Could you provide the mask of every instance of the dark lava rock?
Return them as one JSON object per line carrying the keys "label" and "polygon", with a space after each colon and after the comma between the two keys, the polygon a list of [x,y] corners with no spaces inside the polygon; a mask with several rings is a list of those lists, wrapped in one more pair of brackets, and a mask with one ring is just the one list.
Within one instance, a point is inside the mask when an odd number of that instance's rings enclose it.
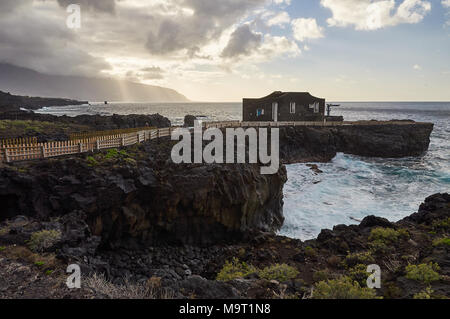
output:
{"label": "dark lava rock", "polygon": [[151,141],[139,146],[136,156],[140,160],[135,164],[119,160],[105,161],[95,166],[89,164],[83,156],[24,163],[25,174],[8,167],[0,170],[0,200],[3,204],[3,213],[0,220],[9,219],[20,214],[45,220],[57,216],[63,216],[79,211],[84,213],[81,218],[90,228],[92,235],[102,237],[102,245],[114,247],[127,245],[133,247],[133,242],[149,244],[166,243],[191,244],[207,244],[240,240],[248,233],[255,231],[276,232],[284,222],[282,211],[283,186],[287,179],[285,167],[281,167],[278,173],[273,175],[261,175],[259,165],[209,165],[173,164],[170,159],[171,143],[168,139],[164,141]]}
{"label": "dark lava rock", "polygon": [[371,215],[373,216],[368,216],[363,219],[359,226],[362,228],[377,227],[384,227],[393,228],[394,226],[394,224],[387,220],[388,219],[378,217]]}
{"label": "dark lava rock", "polygon": [[196,119],[197,121],[197,117],[192,115],[186,115],[184,119],[184,127],[194,127],[195,121]]}

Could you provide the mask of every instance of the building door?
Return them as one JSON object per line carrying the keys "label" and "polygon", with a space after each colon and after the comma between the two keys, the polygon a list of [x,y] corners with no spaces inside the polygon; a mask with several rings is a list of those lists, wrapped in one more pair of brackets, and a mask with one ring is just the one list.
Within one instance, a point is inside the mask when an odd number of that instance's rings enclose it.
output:
{"label": "building door", "polygon": [[278,104],[277,102],[273,102],[272,105],[272,119],[274,122],[278,122]]}

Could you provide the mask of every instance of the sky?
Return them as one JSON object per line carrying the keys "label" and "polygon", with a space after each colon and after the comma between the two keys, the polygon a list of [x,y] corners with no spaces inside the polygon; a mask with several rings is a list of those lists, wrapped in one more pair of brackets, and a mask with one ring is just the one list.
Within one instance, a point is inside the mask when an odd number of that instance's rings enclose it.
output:
{"label": "sky", "polygon": [[[0,61],[50,74],[108,77],[173,88],[194,101],[241,101],[243,97],[262,97],[274,91],[307,91],[314,95],[335,101],[450,101],[450,0],[149,0],[0,0]],[[80,5],[80,28],[70,28],[67,22],[74,17],[67,9],[74,2]]]}

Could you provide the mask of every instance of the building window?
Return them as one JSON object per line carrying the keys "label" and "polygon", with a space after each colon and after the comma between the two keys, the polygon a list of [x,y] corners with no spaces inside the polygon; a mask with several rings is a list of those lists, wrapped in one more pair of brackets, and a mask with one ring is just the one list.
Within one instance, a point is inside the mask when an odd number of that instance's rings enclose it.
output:
{"label": "building window", "polygon": [[315,102],[315,103],[309,105],[309,108],[314,110],[314,113],[319,113],[320,111],[320,106],[319,102]]}
{"label": "building window", "polygon": [[296,103],[294,102],[290,102],[290,112],[291,114],[295,114],[296,110]]}
{"label": "building window", "polygon": [[257,117],[264,115],[264,109],[257,109]]}

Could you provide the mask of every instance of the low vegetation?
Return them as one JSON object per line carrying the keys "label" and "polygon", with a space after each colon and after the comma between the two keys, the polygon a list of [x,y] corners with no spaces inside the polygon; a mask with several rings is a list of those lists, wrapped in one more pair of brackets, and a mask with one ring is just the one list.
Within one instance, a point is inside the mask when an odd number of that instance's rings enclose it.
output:
{"label": "low vegetation", "polygon": [[106,279],[103,275],[94,274],[93,276],[87,277],[84,284],[98,296],[105,299],[171,299],[174,297],[173,292],[161,287],[161,278],[151,277],[146,283],[134,283],[125,278],[123,285],[114,284]]}
{"label": "low vegetation", "polygon": [[314,299],[382,299],[376,295],[376,290],[367,288],[362,288],[359,283],[346,276],[339,277],[341,278],[325,281],[321,281],[315,285],[313,290],[312,297]]}
{"label": "low vegetation", "polygon": [[316,257],[317,255],[317,251],[313,248],[309,246],[305,247],[304,251],[306,256],[309,257]]}
{"label": "low vegetation", "polygon": [[357,265],[349,269],[348,273],[350,278],[357,282],[362,286],[366,285],[367,281],[367,279],[370,275],[367,271],[367,265],[363,264],[357,264]]}
{"label": "low vegetation", "polygon": [[432,224],[432,226],[433,230],[438,231],[446,231],[450,230],[450,217],[447,218],[443,220],[435,221]]}
{"label": "low vegetation", "polygon": [[413,296],[413,299],[432,299],[432,294],[435,292],[430,288],[432,287],[428,287],[422,291],[418,293]]}
{"label": "low vegetation", "polygon": [[374,263],[375,261],[371,251],[363,251],[365,252],[350,253],[349,252],[345,258],[345,264],[348,266],[352,267],[358,264],[366,264],[366,265]]}
{"label": "low vegetation", "polygon": [[442,237],[444,238],[439,238],[434,240],[433,242],[433,246],[437,247],[438,246],[450,246],[450,238],[448,237]]}
{"label": "low vegetation", "polygon": [[244,278],[252,274],[256,274],[261,278],[269,281],[274,280],[281,282],[285,282],[293,279],[297,277],[299,273],[295,268],[285,264],[277,264],[266,267],[264,269],[260,269],[252,265],[250,265],[244,262],[240,262],[236,257],[231,261],[226,261],[225,264],[217,276],[217,280],[222,281],[229,281],[240,278]]}
{"label": "low vegetation", "polygon": [[91,167],[97,166],[103,163],[107,163],[119,161],[125,163],[136,166],[137,162],[134,157],[135,154],[129,154],[128,150],[122,149],[120,150],[116,148],[112,148],[105,151],[97,153],[93,156],[86,156],[86,160]]}
{"label": "low vegetation", "polygon": [[82,125],[61,123],[55,122],[36,121],[14,120],[0,120],[0,139],[12,139],[20,137],[26,137],[35,136],[41,134],[53,135],[55,134],[59,135],[63,134],[68,137],[70,133],[80,132],[89,130],[89,127]]}
{"label": "low vegetation", "polygon": [[422,283],[429,284],[440,279],[439,272],[440,268],[438,264],[431,262],[427,264],[411,265],[406,266],[406,278],[417,281]]}
{"label": "low vegetation", "polygon": [[267,267],[262,270],[258,272],[260,277],[267,280],[276,280],[280,282],[285,282],[289,280],[291,280],[297,277],[299,273],[295,268],[285,264],[275,264],[275,265]]}
{"label": "low vegetation", "polygon": [[382,242],[386,244],[389,243],[393,243],[397,241],[401,235],[402,234],[398,231],[392,228],[377,227],[377,228],[372,229],[371,233],[370,231],[369,241],[378,241]]}
{"label": "low vegetation", "polygon": [[389,253],[392,249],[391,245],[399,241],[400,237],[404,239],[411,237],[407,230],[404,229],[396,230],[392,228],[377,227],[372,230],[369,237],[369,243],[370,251],[375,254],[379,254],[380,255]]}
{"label": "low vegetation", "polygon": [[217,280],[222,281],[229,281],[240,278],[243,278],[251,274],[258,272],[257,268],[244,262],[240,262],[236,257],[231,261],[226,261],[225,264],[217,276]]}
{"label": "low vegetation", "polygon": [[36,232],[32,234],[30,239],[28,243],[29,248],[33,251],[36,252],[41,252],[51,247],[57,243],[60,240],[61,236],[61,232],[60,232],[56,230],[45,230],[37,232]]}

